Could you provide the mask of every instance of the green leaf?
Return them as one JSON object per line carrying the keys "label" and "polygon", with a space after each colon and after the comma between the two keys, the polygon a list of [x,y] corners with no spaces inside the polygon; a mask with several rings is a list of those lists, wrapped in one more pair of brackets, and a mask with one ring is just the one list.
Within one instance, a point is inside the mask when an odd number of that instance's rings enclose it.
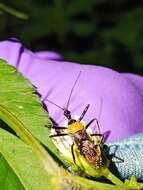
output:
{"label": "green leaf", "polygon": [[0,189],[5,190],[16,190],[14,189],[20,190],[24,190],[24,188],[22,184],[21,183],[18,178],[8,164],[2,155],[0,155]]}
{"label": "green leaf", "polygon": [[46,125],[50,126],[52,125],[50,120],[49,120],[47,112],[43,109],[42,105],[39,100],[39,97],[35,94],[36,90],[29,82],[28,80],[24,78],[21,74],[17,72],[15,68],[6,64],[5,62],[1,60],[0,63],[0,104],[3,106],[19,119],[30,132],[43,144],[49,149],[50,147],[50,152],[54,155],[56,159],[60,158],[60,160],[62,160],[61,156],[55,147],[51,139],[47,137],[49,136],[49,130],[44,126]]}
{"label": "green leaf", "polygon": [[[37,157],[33,152],[30,146],[29,146],[23,142],[19,139],[2,129],[0,129],[0,151],[9,164],[10,166],[14,171],[25,188],[25,189],[38,190],[41,188],[42,190],[46,190],[51,188],[49,186],[50,184],[50,174],[45,170]],[[2,164],[1,168],[3,166]]]}
{"label": "green leaf", "polygon": [[[49,186],[51,173],[50,168],[53,169],[53,173],[55,173],[54,168],[56,165],[48,155],[48,154],[31,134],[30,131],[48,148],[50,147],[53,154],[57,154],[57,151],[51,140],[48,138],[48,129],[43,126],[46,124],[51,125],[46,112],[43,110],[42,106],[39,101],[38,97],[34,94],[35,90],[29,82],[21,76],[21,74],[17,73],[14,67],[7,65],[2,59],[0,62],[0,89],[1,87],[0,96],[0,118],[6,123],[4,125],[1,121],[0,126],[4,128],[0,130],[0,151],[1,153],[9,164],[11,169],[12,168],[25,188],[26,189],[37,190],[41,189],[44,190],[48,189],[47,186]],[[6,125],[7,124],[24,140],[23,142],[15,136],[6,131]],[[2,162],[0,167],[4,167],[4,163]],[[27,100],[29,100],[31,104],[27,104]],[[5,182],[2,180],[3,184]],[[50,185],[49,189],[52,187]],[[26,126],[28,129],[27,131]],[[23,143],[26,142],[27,144]]]}

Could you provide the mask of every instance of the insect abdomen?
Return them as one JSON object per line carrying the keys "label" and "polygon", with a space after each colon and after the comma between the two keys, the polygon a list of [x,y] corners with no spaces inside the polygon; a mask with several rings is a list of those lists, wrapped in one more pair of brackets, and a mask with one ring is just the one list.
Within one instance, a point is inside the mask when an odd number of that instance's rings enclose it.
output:
{"label": "insect abdomen", "polygon": [[99,145],[95,145],[94,142],[93,142],[89,140],[86,140],[82,142],[83,143],[79,145],[79,150],[81,155],[85,156],[84,157],[87,161],[87,162],[96,168],[99,168],[102,164],[102,162],[101,149]]}

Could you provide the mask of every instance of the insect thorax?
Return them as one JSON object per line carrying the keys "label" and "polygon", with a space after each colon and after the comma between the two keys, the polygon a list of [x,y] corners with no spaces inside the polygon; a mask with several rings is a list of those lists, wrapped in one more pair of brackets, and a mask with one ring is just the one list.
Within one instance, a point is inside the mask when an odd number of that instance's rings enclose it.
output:
{"label": "insect thorax", "polygon": [[68,130],[69,134],[73,135],[80,131],[84,129],[84,125],[80,122],[74,122],[68,125],[68,127],[67,132]]}

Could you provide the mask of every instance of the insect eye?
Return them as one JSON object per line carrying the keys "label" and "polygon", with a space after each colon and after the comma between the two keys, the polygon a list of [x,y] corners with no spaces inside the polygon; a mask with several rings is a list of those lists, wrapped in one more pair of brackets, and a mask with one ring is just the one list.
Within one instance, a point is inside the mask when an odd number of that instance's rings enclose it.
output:
{"label": "insect eye", "polygon": [[69,125],[76,122],[76,120],[75,119],[71,119],[68,123],[68,125]]}

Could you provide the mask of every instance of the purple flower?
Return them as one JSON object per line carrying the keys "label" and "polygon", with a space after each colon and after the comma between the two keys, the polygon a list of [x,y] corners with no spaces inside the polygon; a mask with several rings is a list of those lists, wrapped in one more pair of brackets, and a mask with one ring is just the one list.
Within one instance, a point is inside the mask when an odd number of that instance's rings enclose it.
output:
{"label": "purple flower", "polygon": [[[88,103],[90,107],[85,116],[83,121],[87,122],[96,117],[99,121],[102,133],[111,132],[107,140],[110,141],[119,140],[137,133],[143,132],[143,77],[137,75],[125,73],[122,74],[108,68],[88,65],[82,65],[75,63],[63,61],[61,56],[59,54],[52,52],[40,52],[34,53],[23,47],[23,45],[13,38],[12,40],[0,42],[0,57],[8,61],[8,63],[17,67],[19,71],[31,81],[33,85],[37,87],[38,92],[42,95],[42,98],[47,106],[50,115],[60,126],[63,125],[64,121],[63,111],[59,108],[48,102],[47,98],[62,107],[66,106],[71,89],[80,71],[82,72],[77,83],[73,91],[69,105],[69,109],[72,115],[80,115]],[[95,130],[95,122],[91,125]]]}

